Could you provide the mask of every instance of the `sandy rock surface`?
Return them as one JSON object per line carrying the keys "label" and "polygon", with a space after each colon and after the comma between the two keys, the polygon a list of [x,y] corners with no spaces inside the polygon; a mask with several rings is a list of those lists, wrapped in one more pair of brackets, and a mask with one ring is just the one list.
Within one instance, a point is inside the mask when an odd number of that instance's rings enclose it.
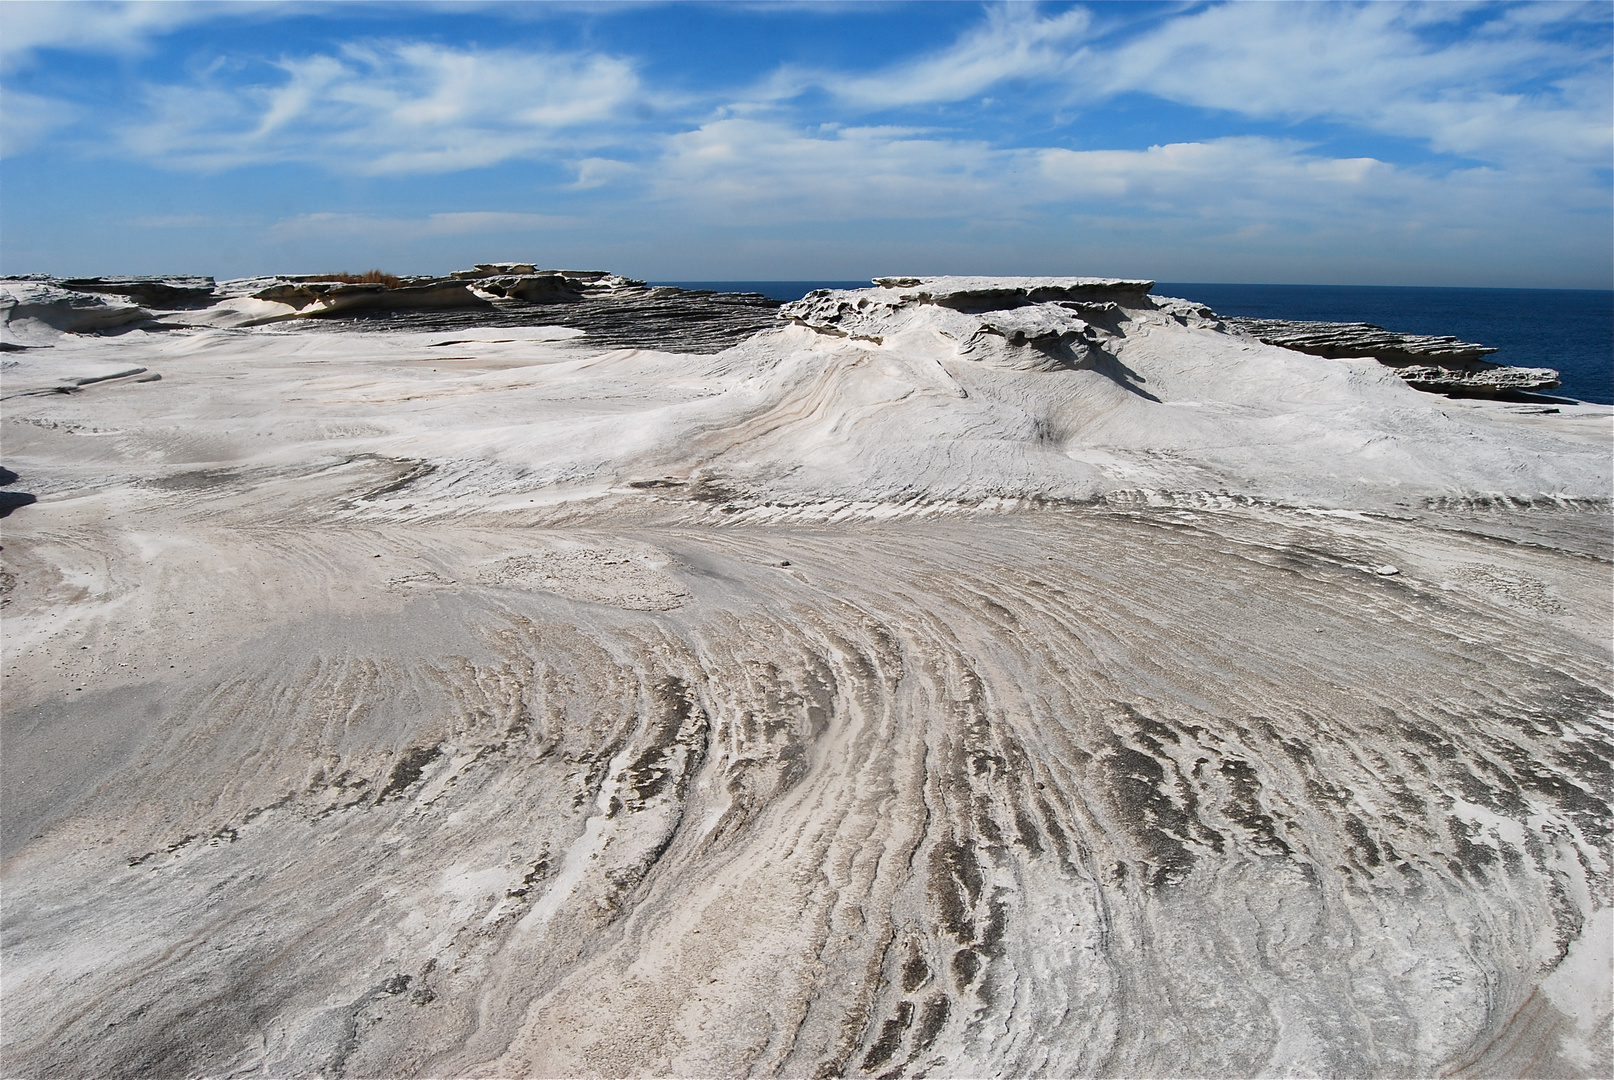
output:
{"label": "sandy rock surface", "polygon": [[1374,362],[1310,357],[1221,331],[1193,305],[1113,286],[1102,298],[970,289],[914,296],[926,279],[892,279],[865,294],[835,294],[735,347],[705,355],[607,347],[560,325],[368,331],[206,327],[94,337],[34,332],[0,372],[5,464],[38,500],[3,520],[3,1073],[20,1076],[1098,1075],[1609,1076],[1613,725],[1609,408],[1438,399]]}

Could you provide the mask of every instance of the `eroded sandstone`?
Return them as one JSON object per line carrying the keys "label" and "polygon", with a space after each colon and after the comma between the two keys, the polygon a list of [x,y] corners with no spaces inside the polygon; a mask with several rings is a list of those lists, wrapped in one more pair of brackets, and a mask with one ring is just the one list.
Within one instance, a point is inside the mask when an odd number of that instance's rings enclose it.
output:
{"label": "eroded sandstone", "polygon": [[[493,308],[49,337],[7,357],[4,410],[6,463],[37,500],[4,519],[4,755],[0,759],[5,1074],[290,1076],[1608,1075],[1614,803],[1609,409],[1538,408],[1419,395],[1384,367],[1317,358],[1225,332],[1207,309],[1122,288],[1096,298],[1062,284],[950,288],[922,282],[817,298],[793,323],[764,306],[619,285],[543,308],[558,324],[526,325]],[[722,332],[764,315],[766,330],[703,352],[621,347],[625,311],[672,312],[687,301]],[[77,380],[141,367],[162,380]],[[250,282],[220,304],[268,304]]]}

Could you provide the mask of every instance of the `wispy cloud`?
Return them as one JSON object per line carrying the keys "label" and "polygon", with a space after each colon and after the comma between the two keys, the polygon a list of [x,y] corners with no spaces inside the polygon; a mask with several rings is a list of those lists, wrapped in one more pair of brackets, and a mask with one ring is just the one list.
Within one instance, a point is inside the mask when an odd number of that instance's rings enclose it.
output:
{"label": "wispy cloud", "polygon": [[1055,148],[1038,153],[1043,198],[1076,201],[1108,200],[1145,209],[1154,215],[1262,221],[1312,215],[1321,208],[1360,210],[1360,203],[1381,198],[1393,187],[1408,183],[1393,166],[1373,158],[1337,158],[1316,154],[1301,142],[1248,136],[1153,146],[1141,151],[1119,150],[1073,151]]}
{"label": "wispy cloud", "polygon": [[[941,50],[864,74],[784,67],[749,93],[753,101],[779,103],[815,88],[828,91],[849,108],[870,112],[963,101],[1012,82],[1040,88],[1048,108],[1092,112],[1120,95],[1135,93],[1264,121],[1328,121],[1386,135],[1423,141],[1436,152],[1495,161],[1539,162],[1541,156],[1606,165],[1614,139],[1608,122],[1611,102],[1606,4],[1410,4],[1386,3],[1230,3],[1165,13],[1142,29],[1099,7],[1097,16],[1082,7],[1046,17],[1027,4],[990,8],[984,21]],[[734,112],[755,112],[741,101]]]}
{"label": "wispy cloud", "polygon": [[963,205],[1002,198],[994,189],[1002,179],[1002,155],[983,142],[928,136],[910,129],[825,126],[805,131],[782,123],[738,118],[719,120],[667,138],[653,163],[647,164],[641,176],[658,198],[684,202],[729,221],[810,219],[817,217],[844,220],[890,216],[901,218],[947,216]]}
{"label": "wispy cloud", "polygon": [[249,219],[244,219],[239,215],[178,214],[141,216],[128,222],[131,227],[167,230],[172,229],[195,229],[234,228],[250,223]]}
{"label": "wispy cloud", "polygon": [[859,105],[881,109],[925,103],[954,102],[981,94],[1006,80],[1045,80],[1067,76],[1077,60],[1077,50],[1093,20],[1086,9],[1076,8],[1053,17],[1042,17],[1029,4],[990,8],[983,24],[960,37],[953,45],[934,54],[914,59],[872,75],[830,76],[820,81],[840,98]]}
{"label": "wispy cloud", "polygon": [[30,61],[40,50],[51,49],[106,53],[135,53],[147,47],[151,39],[187,25],[235,15],[265,16],[277,6],[269,3],[238,4],[165,2],[161,0],[122,3],[110,2],[61,3],[48,0],[13,0],[0,6],[0,66],[12,68]]}
{"label": "wispy cloud", "polygon": [[1517,8],[1446,4],[1316,4],[1234,4],[1214,6],[1163,22],[1144,34],[1092,52],[1072,70],[1077,91],[1102,98],[1130,91],[1255,118],[1291,121],[1323,119],[1426,142],[1434,151],[1513,163],[1541,156],[1607,164],[1611,142],[1608,34],[1566,35],[1562,30],[1595,14],[1606,24],[1607,6],[1540,4]]}
{"label": "wispy cloud", "polygon": [[27,151],[44,140],[46,136],[73,123],[83,111],[72,103],[8,88],[0,93],[0,156],[9,157]]}
{"label": "wispy cloud", "polygon": [[1240,224],[1289,220],[1331,213],[1347,215],[1409,197],[1438,198],[1435,181],[1370,157],[1341,158],[1318,154],[1304,142],[1248,136],[1159,145],[1140,150],[1073,151],[1061,148],[997,148],[988,143],[893,127],[797,129],[784,124],[747,119],[724,119],[667,139],[664,150],[641,176],[655,198],[678,202],[713,222],[1014,217],[1053,206],[1130,208],[1149,215]]}
{"label": "wispy cloud", "polygon": [[470,211],[433,214],[418,218],[404,218],[332,212],[304,214],[278,221],[269,227],[268,234],[275,239],[350,237],[398,239],[485,235],[500,233],[529,233],[576,224],[576,219],[562,215],[542,215],[514,212]]}
{"label": "wispy cloud", "polygon": [[471,169],[609,141],[642,88],[631,63],[620,58],[592,53],[456,49],[432,43],[405,42],[381,45],[352,45],[335,54],[283,59],[274,64],[263,81],[230,81],[205,73],[196,84],[148,86],[144,93],[149,116],[125,130],[123,143],[130,151],[174,165],[214,170],[258,163],[299,161],[366,174],[439,173]]}

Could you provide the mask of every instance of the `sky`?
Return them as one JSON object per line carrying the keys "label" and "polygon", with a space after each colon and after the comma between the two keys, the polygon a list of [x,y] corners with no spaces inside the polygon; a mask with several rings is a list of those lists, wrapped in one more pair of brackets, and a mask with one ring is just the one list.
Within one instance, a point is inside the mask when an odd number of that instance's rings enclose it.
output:
{"label": "sky", "polygon": [[961,3],[0,3],[0,273],[198,273],[224,277],[333,270],[437,273],[493,260],[609,270],[651,280],[848,280],[886,274],[1093,274],[1177,281],[1573,288],[1614,288],[1614,3],[1197,3],[983,4]]}

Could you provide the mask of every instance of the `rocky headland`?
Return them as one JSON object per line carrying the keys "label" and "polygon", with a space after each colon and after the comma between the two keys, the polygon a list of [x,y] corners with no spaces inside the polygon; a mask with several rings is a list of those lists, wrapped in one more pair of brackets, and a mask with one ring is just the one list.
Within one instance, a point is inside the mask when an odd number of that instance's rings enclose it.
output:
{"label": "rocky headland", "polygon": [[[202,325],[244,327],[298,319],[387,319],[386,328],[444,329],[514,318],[531,325],[565,325],[585,330],[597,341],[696,352],[732,345],[769,326],[777,303],[763,296],[660,287],[600,271],[545,270],[527,263],[483,264],[442,277],[420,276],[382,281],[338,280],[331,276],[299,275],[217,282],[204,277],[15,278],[0,280],[0,321],[77,333]],[[1018,289],[1003,283],[1012,279],[943,279],[881,278],[874,285],[948,309],[1007,312],[1034,311],[1045,321],[1061,311],[1125,300],[1154,307],[1291,350],[1331,358],[1373,358],[1418,389],[1457,396],[1494,397],[1552,390],[1560,385],[1556,370],[1498,365],[1482,359],[1498,350],[1452,337],[1402,334],[1364,323],[1332,323],[1222,317],[1198,303],[1148,298],[1154,282],[1101,279],[1037,279],[1045,284]],[[824,311],[805,317],[814,304],[803,300],[786,317],[805,325],[829,326],[837,316]],[[947,296],[929,297],[925,280],[953,280]]]}
{"label": "rocky headland", "polygon": [[655,287],[611,275],[493,263],[443,278],[14,278],[3,283],[4,692],[0,827],[5,1075],[458,1076],[1609,1076],[1614,863],[1614,419],[1608,406],[1505,399],[1551,380],[1489,372],[1485,347],[1351,326],[1237,321],[1138,281],[1100,278],[889,278],[792,302]]}

